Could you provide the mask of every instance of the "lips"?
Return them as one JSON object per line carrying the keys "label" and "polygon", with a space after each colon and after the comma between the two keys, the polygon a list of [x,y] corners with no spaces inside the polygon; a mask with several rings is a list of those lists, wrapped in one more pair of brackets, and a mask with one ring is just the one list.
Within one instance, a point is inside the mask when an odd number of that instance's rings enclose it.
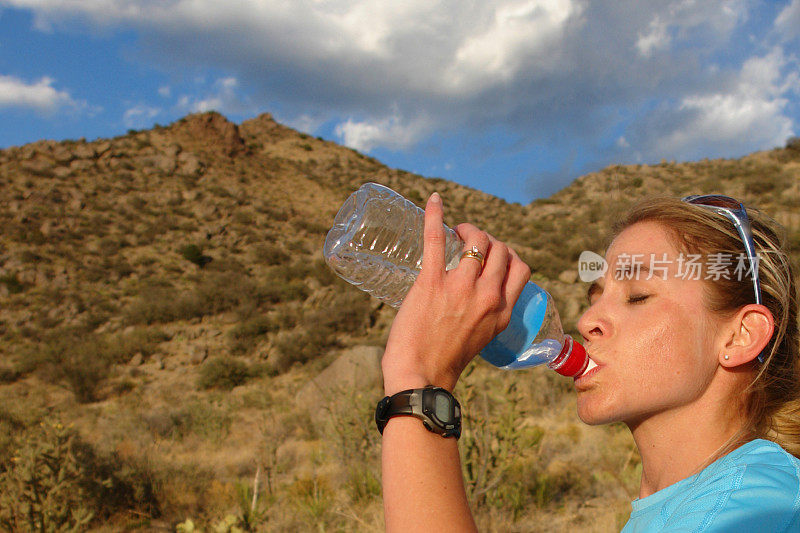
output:
{"label": "lips", "polygon": [[589,358],[589,361],[586,370],[579,376],[575,378],[574,382],[577,386],[582,382],[584,382],[593,375],[597,372],[600,367],[593,359]]}

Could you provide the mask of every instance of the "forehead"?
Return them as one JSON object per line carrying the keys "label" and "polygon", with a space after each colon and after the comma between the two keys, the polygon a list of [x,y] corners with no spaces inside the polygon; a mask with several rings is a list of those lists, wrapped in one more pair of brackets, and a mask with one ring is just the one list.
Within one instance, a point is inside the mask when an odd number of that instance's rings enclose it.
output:
{"label": "forehead", "polygon": [[666,227],[661,224],[650,221],[637,223],[625,229],[616,237],[607,250],[606,259],[610,266],[621,263],[629,263],[632,256],[636,256],[643,260],[650,261],[651,257],[661,260],[666,254],[667,258],[673,259],[681,253],[675,245],[672,235]]}

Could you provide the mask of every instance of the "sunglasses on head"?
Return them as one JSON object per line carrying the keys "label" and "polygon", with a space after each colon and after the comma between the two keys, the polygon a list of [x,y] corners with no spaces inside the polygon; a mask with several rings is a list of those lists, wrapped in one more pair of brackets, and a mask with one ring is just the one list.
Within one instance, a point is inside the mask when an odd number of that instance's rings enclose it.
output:
{"label": "sunglasses on head", "polygon": [[[762,304],[762,296],[758,273],[758,261],[755,249],[750,222],[743,204],[734,198],[722,195],[693,195],[682,198],[682,201],[694,205],[706,208],[724,216],[733,223],[744,245],[749,262],[756,304]],[[758,361],[763,363],[764,356],[762,352],[758,357]]]}

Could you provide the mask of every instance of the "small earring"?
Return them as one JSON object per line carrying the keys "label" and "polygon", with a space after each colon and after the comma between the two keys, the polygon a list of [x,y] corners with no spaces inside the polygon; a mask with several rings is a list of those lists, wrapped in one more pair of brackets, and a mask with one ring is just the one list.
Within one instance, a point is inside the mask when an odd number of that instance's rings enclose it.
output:
{"label": "small earring", "polygon": [[727,355],[724,355],[724,360],[726,360],[726,361],[730,359],[729,355],[725,354]]}

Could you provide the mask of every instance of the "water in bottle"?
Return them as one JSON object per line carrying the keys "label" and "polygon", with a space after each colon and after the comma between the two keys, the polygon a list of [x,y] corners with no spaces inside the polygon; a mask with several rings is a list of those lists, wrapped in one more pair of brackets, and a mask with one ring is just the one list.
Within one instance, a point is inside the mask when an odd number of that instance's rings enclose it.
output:
{"label": "water in bottle", "polygon": [[[424,211],[391,189],[375,183],[367,183],[354,192],[341,207],[326,238],[323,251],[326,262],[342,278],[394,307],[399,307],[421,268],[424,226]],[[546,364],[560,374],[571,377],[581,376],[589,361],[582,346],[563,332],[558,313],[550,295],[534,283],[528,282],[513,309],[509,326],[489,343],[479,354],[486,360],[496,366],[507,369],[516,369]],[[465,245],[453,230],[445,226],[446,233],[445,254],[447,269],[456,268]]]}

